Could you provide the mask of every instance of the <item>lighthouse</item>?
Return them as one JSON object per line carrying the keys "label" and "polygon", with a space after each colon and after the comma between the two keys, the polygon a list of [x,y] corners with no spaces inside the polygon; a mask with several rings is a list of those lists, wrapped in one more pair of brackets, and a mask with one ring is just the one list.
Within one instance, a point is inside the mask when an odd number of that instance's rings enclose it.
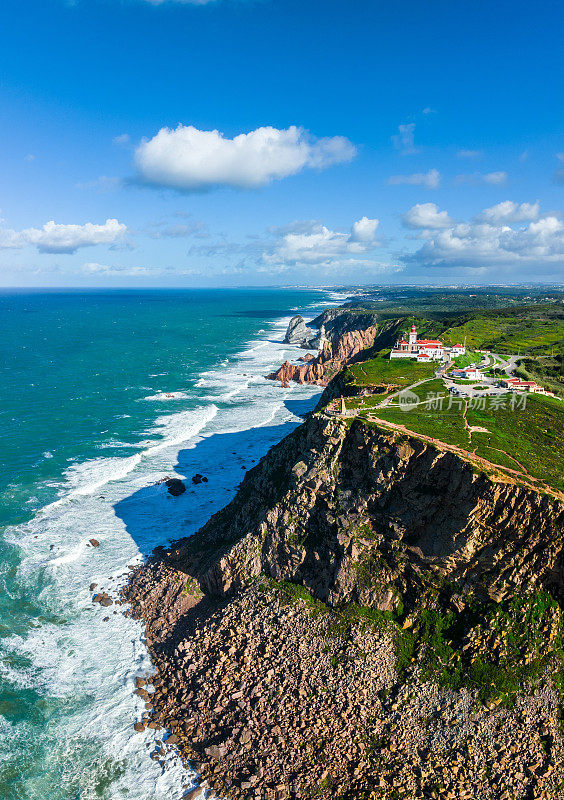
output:
{"label": "lighthouse", "polygon": [[415,323],[412,323],[411,330],[409,336],[409,351],[413,351],[417,349],[417,331]]}

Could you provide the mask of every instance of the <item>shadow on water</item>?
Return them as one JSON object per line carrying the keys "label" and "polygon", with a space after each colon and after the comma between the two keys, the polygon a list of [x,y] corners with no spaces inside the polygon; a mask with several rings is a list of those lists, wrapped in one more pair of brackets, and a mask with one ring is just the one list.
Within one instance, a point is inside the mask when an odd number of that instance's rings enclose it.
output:
{"label": "shadow on water", "polygon": [[289,399],[284,401],[284,404],[288,411],[289,411],[296,416],[302,419],[314,408],[318,401],[319,397],[315,397],[313,404],[311,398],[296,400]]}
{"label": "shadow on water", "polygon": [[[213,434],[200,440],[194,447],[181,449],[178,453],[174,471],[185,478],[186,492],[178,497],[172,497],[163,485],[151,484],[142,488],[115,504],[114,509],[116,516],[124,522],[126,529],[144,556],[149,555],[157,545],[191,535],[205,523],[211,515],[225,506],[233,496],[247,470],[255,466],[271,447],[285,437],[300,424],[300,419],[277,425],[257,427],[242,431]],[[286,401],[286,407],[298,416],[312,408],[312,399],[301,401]],[[192,477],[198,473],[206,477],[208,481],[197,484],[192,483]]]}

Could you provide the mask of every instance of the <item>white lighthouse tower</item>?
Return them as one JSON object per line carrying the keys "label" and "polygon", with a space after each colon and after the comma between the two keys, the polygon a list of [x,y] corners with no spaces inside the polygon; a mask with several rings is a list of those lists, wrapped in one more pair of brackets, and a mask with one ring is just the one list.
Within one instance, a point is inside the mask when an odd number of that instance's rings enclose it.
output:
{"label": "white lighthouse tower", "polygon": [[412,323],[411,330],[409,336],[409,351],[413,351],[417,350],[417,331],[415,323]]}

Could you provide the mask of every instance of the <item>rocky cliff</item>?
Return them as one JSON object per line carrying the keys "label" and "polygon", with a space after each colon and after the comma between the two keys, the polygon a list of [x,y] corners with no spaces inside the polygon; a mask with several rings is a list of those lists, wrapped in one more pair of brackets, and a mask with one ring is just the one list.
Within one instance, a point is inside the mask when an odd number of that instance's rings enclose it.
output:
{"label": "rocky cliff", "polygon": [[185,796],[191,800],[204,800],[210,784],[217,796],[261,800],[397,800],[401,798],[561,800],[564,774],[564,739],[558,723],[564,683],[563,586],[564,507],[559,501],[503,480],[477,473],[462,458],[410,436],[393,434],[368,423],[316,414],[277,445],[246,475],[235,498],[191,538],[159,550],[147,564],[135,569],[123,594],[132,615],[143,619],[156,674],[152,679],[156,691],[136,690],[146,701],[146,710],[135,729],[167,727],[173,734],[151,757],[159,759],[170,744],[195,766],[203,782]]}
{"label": "rocky cliff", "polygon": [[463,608],[467,598],[498,601],[512,595],[525,581],[528,587],[545,587],[559,593],[564,586],[564,508],[558,501],[522,487],[476,473],[472,466],[452,453],[440,451],[414,437],[401,437],[366,423],[315,415],[277,446],[247,474],[235,499],[174,553],[174,564],[198,580],[203,591],[221,595],[239,588],[260,574],[303,584],[316,598],[334,606],[355,602],[384,610],[413,606],[440,581],[449,585],[453,602]]}
{"label": "rocky cliff", "polygon": [[286,388],[290,381],[326,386],[331,379],[347,364],[351,363],[361,354],[373,347],[378,332],[376,326],[367,328],[351,330],[331,340],[323,339],[318,355],[304,364],[294,365],[287,361],[277,370],[267,376],[268,379],[280,381]]}
{"label": "rocky cliff", "polygon": [[360,307],[354,307],[341,306],[334,308],[326,309],[311,322],[312,327],[320,328],[323,324],[327,337],[333,339],[354,330],[360,330],[379,325],[380,321],[378,314]]}
{"label": "rocky cliff", "polygon": [[284,340],[285,343],[297,345],[307,349],[312,348],[318,349],[319,333],[314,331],[306,325],[305,321],[301,315],[297,315],[292,317],[288,325]]}

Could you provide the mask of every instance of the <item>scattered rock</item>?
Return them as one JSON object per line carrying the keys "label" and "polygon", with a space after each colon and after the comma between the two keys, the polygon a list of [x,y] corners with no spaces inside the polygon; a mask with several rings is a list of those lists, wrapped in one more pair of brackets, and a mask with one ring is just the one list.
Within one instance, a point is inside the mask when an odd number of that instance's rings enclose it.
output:
{"label": "scattered rock", "polygon": [[186,488],[182,480],[175,478],[170,478],[165,481],[169,493],[173,496],[179,496],[185,492]]}
{"label": "scattered rock", "polygon": [[103,592],[104,593],[97,593],[92,599],[94,603],[99,603],[101,606],[106,607],[113,605],[113,601],[111,597],[107,593]]}
{"label": "scattered rock", "polygon": [[219,761],[225,757],[227,751],[224,746],[213,745],[205,749],[205,753],[211,758],[217,761]]}
{"label": "scattered rock", "polygon": [[205,789],[199,786],[197,786],[190,790],[185,793],[182,800],[204,800],[205,796]]}

